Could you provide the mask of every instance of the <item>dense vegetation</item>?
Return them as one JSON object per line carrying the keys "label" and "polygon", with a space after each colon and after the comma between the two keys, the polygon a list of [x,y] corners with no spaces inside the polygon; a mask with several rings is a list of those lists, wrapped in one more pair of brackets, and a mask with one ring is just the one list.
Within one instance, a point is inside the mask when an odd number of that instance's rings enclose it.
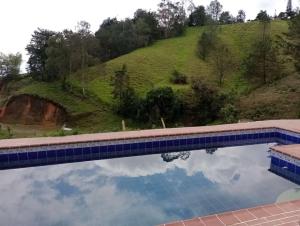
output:
{"label": "dense vegetation", "polygon": [[[222,11],[222,5],[216,0],[212,1],[207,8],[203,6],[189,8],[191,13],[187,19],[184,5],[164,0],[160,3],[157,13],[138,9],[133,18],[120,21],[115,18],[106,19],[95,34],[91,33],[88,22],[79,22],[76,31],[65,30],[61,32],[55,32],[42,29],[35,31],[31,41],[27,48],[30,58],[28,64],[29,75],[18,77],[20,55],[0,56],[0,62],[6,62],[11,67],[3,66],[0,71],[3,78],[11,78],[3,90],[2,100],[11,95],[24,93],[35,94],[52,100],[59,103],[66,108],[70,116],[67,124],[83,132],[94,132],[121,129],[121,119],[125,119],[127,128],[139,128],[160,127],[162,118],[169,126],[202,125],[223,122],[235,122],[240,119],[257,120],[262,119],[300,117],[299,43],[299,15],[295,13],[291,15],[283,14],[280,19],[270,17],[265,11],[259,12],[255,21],[245,22],[246,13],[241,9],[236,17],[227,12]],[[286,98],[291,99],[287,104]]]}

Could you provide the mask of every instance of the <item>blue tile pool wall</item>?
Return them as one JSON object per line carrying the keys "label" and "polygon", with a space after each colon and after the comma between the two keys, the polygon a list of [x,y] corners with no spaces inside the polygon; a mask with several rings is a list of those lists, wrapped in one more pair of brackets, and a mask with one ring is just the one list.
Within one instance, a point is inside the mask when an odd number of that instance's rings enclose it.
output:
{"label": "blue tile pool wall", "polygon": [[280,129],[275,129],[275,136],[277,139],[277,143],[288,145],[291,144],[300,144],[300,135],[299,133],[295,133],[293,132],[287,131]]}
{"label": "blue tile pool wall", "polygon": [[259,130],[248,130],[240,131],[190,135],[174,136],[126,140],[122,140],[107,142],[93,142],[77,144],[47,146],[32,148],[13,149],[0,151],[0,169],[6,169],[37,166],[77,162],[113,158],[128,157],[133,156],[154,154],[168,152],[174,152],[188,150],[194,150],[225,147],[277,142],[282,143],[300,143],[300,134],[298,134],[287,131],[276,129],[263,129]]}
{"label": "blue tile pool wall", "polygon": [[286,179],[299,185],[300,185],[300,168],[299,164],[296,164],[292,161],[285,159],[285,157],[283,157],[283,159],[272,156],[271,158],[271,162],[270,171]]}
{"label": "blue tile pool wall", "polygon": [[271,150],[270,152],[271,162],[270,171],[282,177],[300,185],[300,160],[294,158],[290,156]]}

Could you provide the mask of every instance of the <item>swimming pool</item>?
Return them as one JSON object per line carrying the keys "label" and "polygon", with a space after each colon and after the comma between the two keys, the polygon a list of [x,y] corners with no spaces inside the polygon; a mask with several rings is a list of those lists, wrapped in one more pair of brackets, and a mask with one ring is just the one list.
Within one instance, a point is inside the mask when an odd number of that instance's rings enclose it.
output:
{"label": "swimming pool", "polygon": [[299,186],[269,171],[271,164],[268,151],[271,145],[260,144],[249,146],[202,150],[169,154],[162,154],[87,162],[61,165],[0,171],[0,198],[1,202],[0,213],[1,225],[84,225],[147,226],[205,215],[272,203],[289,199],[296,199]]}

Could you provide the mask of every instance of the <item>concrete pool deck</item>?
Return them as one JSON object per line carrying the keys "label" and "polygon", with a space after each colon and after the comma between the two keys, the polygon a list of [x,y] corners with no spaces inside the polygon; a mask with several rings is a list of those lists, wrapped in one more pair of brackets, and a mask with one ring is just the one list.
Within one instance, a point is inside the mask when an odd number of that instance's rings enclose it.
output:
{"label": "concrete pool deck", "polygon": [[271,120],[269,121],[262,121],[242,123],[210,126],[178,128],[168,129],[145,130],[137,131],[119,132],[92,134],[79,135],[60,137],[27,138],[19,139],[10,139],[0,140],[0,149],[7,149],[22,148],[35,147],[57,145],[63,145],[93,142],[111,141],[136,139],[145,138],[165,137],[172,136],[177,136],[199,134],[219,133],[224,132],[235,132],[248,130],[279,129],[288,131],[298,133],[300,134],[300,120]]}
{"label": "concrete pool deck", "polygon": [[294,201],[282,203],[268,205],[252,208],[240,210],[224,213],[203,217],[196,218],[188,220],[184,220],[171,223],[159,225],[162,226],[222,226],[226,225],[247,226],[251,225],[260,226],[300,226],[300,200],[297,201]]}
{"label": "concrete pool deck", "polygon": [[299,160],[300,160],[300,144],[296,144],[292,145],[280,145],[272,147],[271,146],[271,150],[285,155],[296,159]]}

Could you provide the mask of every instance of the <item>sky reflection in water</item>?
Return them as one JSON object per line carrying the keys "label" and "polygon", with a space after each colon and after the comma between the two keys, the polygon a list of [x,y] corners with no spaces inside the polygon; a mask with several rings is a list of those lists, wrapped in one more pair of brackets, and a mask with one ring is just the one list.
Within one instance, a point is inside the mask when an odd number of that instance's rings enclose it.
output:
{"label": "sky reflection in water", "polygon": [[0,211],[1,225],[11,226],[18,225],[43,225],[48,226],[53,225],[124,226],[149,226],[181,219],[221,212],[270,203],[274,203],[281,194],[289,190],[298,188],[298,186],[269,172],[270,160],[267,156],[268,145],[256,145],[252,146],[220,149],[211,155],[202,150],[193,152],[187,160],[177,159],[172,162],[164,162],[160,155],[137,157],[71,164],[14,170],[0,171],[0,198],[1,202]]}

